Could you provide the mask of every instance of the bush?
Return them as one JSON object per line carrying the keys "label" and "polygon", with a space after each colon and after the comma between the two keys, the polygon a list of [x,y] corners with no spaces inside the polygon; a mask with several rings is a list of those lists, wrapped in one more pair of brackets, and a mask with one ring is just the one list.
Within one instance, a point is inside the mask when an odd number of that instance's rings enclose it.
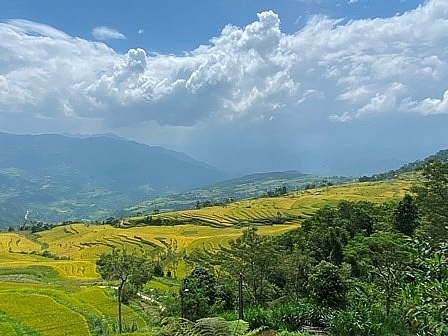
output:
{"label": "bush", "polygon": [[308,336],[311,335],[305,332],[296,331],[292,332],[286,331],[282,331],[278,333],[277,336]]}
{"label": "bush", "polygon": [[331,309],[319,306],[313,303],[307,302],[300,302],[296,303],[291,303],[278,306],[272,308],[272,317],[274,321],[278,321],[277,324],[276,329],[292,331],[300,330],[305,325],[320,327],[326,327],[331,319],[332,313]]}
{"label": "bush", "polygon": [[294,303],[287,303],[275,305],[268,308],[254,307],[246,309],[244,319],[249,323],[251,330],[262,326],[266,326],[278,330],[296,331],[301,330],[304,325],[319,327],[328,327],[332,319],[333,311],[329,308],[321,307],[309,302],[298,302]]}
{"label": "bush", "polygon": [[248,322],[250,327],[250,329],[255,329],[264,326],[274,328],[274,324],[272,322],[271,314],[269,309],[267,309],[260,307],[250,307],[245,309],[244,314],[244,320]]}
{"label": "bush", "polygon": [[380,307],[372,306],[373,307],[365,308],[355,307],[349,310],[342,311],[335,314],[331,321],[330,330],[331,335],[338,336],[356,336],[360,335],[373,336],[407,336],[412,335],[406,327],[406,323],[403,316],[397,313],[387,316],[384,310]]}
{"label": "bush", "polygon": [[159,277],[163,277],[164,275],[162,265],[161,267],[160,263],[156,263],[154,267],[153,275]]}
{"label": "bush", "polygon": [[[118,326],[117,321],[109,317],[100,317],[93,315],[87,318],[88,325],[91,332],[93,336],[112,336],[117,334],[118,330]],[[133,320],[131,321],[126,321],[123,325],[123,333],[131,333],[137,331],[138,327],[138,323]]]}
{"label": "bush", "polygon": [[308,285],[310,293],[316,302],[320,303],[332,308],[342,308],[345,304],[345,298],[347,291],[347,287],[343,280],[339,267],[331,263],[322,260],[315,268],[313,274],[310,276]]}

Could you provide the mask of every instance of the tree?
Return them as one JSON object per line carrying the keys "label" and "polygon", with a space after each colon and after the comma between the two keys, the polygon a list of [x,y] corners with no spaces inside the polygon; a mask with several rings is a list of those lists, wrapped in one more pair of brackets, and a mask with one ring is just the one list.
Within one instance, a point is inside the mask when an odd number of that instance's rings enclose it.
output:
{"label": "tree", "polygon": [[151,262],[142,256],[134,253],[130,254],[125,250],[113,249],[112,253],[102,254],[96,263],[98,272],[104,280],[118,281],[117,293],[119,332],[122,333],[122,319],[121,304],[130,297],[138,293],[138,291],[142,289],[143,285],[151,279],[153,268]]}
{"label": "tree", "polygon": [[343,249],[349,240],[358,234],[369,236],[373,232],[375,223],[377,220],[374,214],[377,210],[375,204],[368,202],[356,202],[340,201],[336,207],[326,206],[319,209],[312,217],[305,220],[302,226],[300,241],[304,251],[318,262],[325,260],[340,266],[343,260]]}
{"label": "tree", "polygon": [[216,256],[221,262],[221,267],[220,271],[226,272],[232,279],[233,283],[237,283],[241,272],[244,277],[244,286],[245,290],[248,295],[244,301],[255,304],[262,304],[274,297],[279,295],[279,290],[272,281],[274,274],[277,270],[278,265],[277,254],[270,238],[258,235],[256,227],[251,227],[244,231],[242,236],[234,240],[229,240],[229,247],[221,246]]}
{"label": "tree", "polygon": [[210,271],[203,267],[196,267],[192,272],[183,279],[181,287],[179,291],[181,302],[182,316],[194,321],[201,318],[208,317],[215,306],[220,305],[227,309],[231,308],[232,302],[227,296],[222,286],[218,285],[215,276]]}
{"label": "tree", "polygon": [[380,289],[384,297],[386,310],[386,315],[389,316],[393,297],[396,295],[406,275],[405,271],[411,259],[410,249],[401,235],[396,234],[377,232],[368,237],[359,235],[349,242],[344,251],[345,258],[352,266],[352,273],[357,276],[364,277],[369,281],[375,282]]}
{"label": "tree", "polygon": [[[302,250],[303,244],[300,243],[300,235],[302,231],[297,230],[293,230],[274,238],[275,249],[281,256],[281,261],[278,266],[276,271],[277,279],[276,283],[278,284],[279,288],[283,288],[283,295],[290,300],[297,301],[302,298],[308,296],[307,287],[308,280],[314,266],[315,260]],[[283,284],[279,283],[283,280]]]}
{"label": "tree", "polygon": [[409,282],[403,289],[403,295],[407,302],[407,315],[414,330],[420,335],[448,335],[448,311],[447,307],[448,297],[448,243],[444,242],[434,246],[432,246],[426,242],[415,241],[416,249],[414,257],[414,266],[412,270],[413,281]]}
{"label": "tree", "polygon": [[393,225],[396,231],[400,232],[408,236],[412,236],[414,232],[418,225],[418,209],[416,205],[412,196],[407,193],[403,198],[398,204],[394,212]]}
{"label": "tree", "polygon": [[322,261],[314,268],[309,280],[308,287],[309,293],[316,301],[319,304],[324,304],[329,307],[334,308],[342,308],[345,303],[345,295],[347,291],[347,286],[344,284],[339,267],[329,262]]}
{"label": "tree", "polygon": [[244,277],[245,304],[262,304],[271,299],[280,295],[280,289],[278,285],[284,281],[278,277],[279,265],[277,258],[278,254],[275,248],[272,238],[258,235],[256,227],[251,227],[243,231],[243,235],[235,239],[229,241],[229,246],[221,246],[217,249],[205,246],[200,251],[199,249],[191,252],[186,259],[187,263],[192,266],[201,265],[209,269],[214,269],[220,284],[225,284],[226,286],[221,288],[236,288],[241,273]]}
{"label": "tree", "polygon": [[429,161],[420,168],[421,176],[420,182],[414,185],[412,190],[416,195],[416,200],[420,210],[425,220],[426,227],[426,231],[434,242],[443,241],[448,237],[448,162],[434,161]]}
{"label": "tree", "polygon": [[373,231],[374,224],[375,220],[373,213],[377,211],[374,204],[370,202],[364,201],[355,202],[341,201],[337,207],[339,220],[345,229],[349,232],[352,239],[356,234],[360,233],[364,235],[370,235]]}

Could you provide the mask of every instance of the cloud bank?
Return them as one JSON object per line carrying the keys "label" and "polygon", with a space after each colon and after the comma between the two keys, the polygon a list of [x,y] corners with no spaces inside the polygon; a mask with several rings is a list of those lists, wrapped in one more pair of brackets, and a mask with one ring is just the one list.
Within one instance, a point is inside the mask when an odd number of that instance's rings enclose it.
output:
{"label": "cloud bank", "polygon": [[[257,20],[244,27],[227,25],[218,36],[211,38],[209,43],[182,55],[155,54],[137,47],[123,54],[115,51],[105,44],[70,36],[49,26],[24,20],[12,20],[0,23],[0,123],[5,131],[42,131],[100,132],[104,130],[129,128],[146,123],[156,126],[190,128],[231,124],[232,128],[280,122],[300,128],[308,128],[323,124],[348,123],[387,116],[448,114],[448,2],[444,0],[431,0],[414,10],[389,18],[344,21],[317,15],[310,19],[304,28],[293,34],[282,33],[280,19],[276,13],[268,11],[257,14]],[[97,27],[92,33],[96,39],[125,38],[123,34],[107,27]]]}

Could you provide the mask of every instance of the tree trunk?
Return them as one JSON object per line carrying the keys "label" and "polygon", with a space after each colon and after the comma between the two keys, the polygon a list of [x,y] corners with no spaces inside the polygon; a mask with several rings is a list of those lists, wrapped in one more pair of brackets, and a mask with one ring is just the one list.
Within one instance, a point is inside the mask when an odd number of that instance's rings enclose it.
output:
{"label": "tree trunk", "polygon": [[243,275],[241,272],[239,275],[238,295],[238,306],[239,320],[244,320],[243,305]]}
{"label": "tree trunk", "polygon": [[391,305],[392,294],[388,293],[386,295],[386,316],[389,316],[390,315]]}
{"label": "tree trunk", "polygon": [[125,283],[121,283],[119,287],[117,288],[118,304],[118,320],[119,332],[121,335],[122,331],[122,310],[121,312],[122,291],[124,284]]}

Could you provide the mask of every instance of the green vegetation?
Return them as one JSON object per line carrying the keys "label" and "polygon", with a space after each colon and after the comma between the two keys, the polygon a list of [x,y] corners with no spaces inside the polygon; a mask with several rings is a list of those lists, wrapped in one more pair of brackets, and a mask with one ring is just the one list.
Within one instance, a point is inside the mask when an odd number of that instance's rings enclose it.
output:
{"label": "green vegetation", "polygon": [[274,196],[254,199],[249,199],[218,206],[209,206],[204,208],[164,213],[159,213],[143,216],[132,217],[122,223],[126,227],[132,226],[163,225],[180,225],[185,224],[206,225],[216,227],[243,226],[273,224],[297,224],[309,217],[324,205],[336,205],[340,201],[345,200],[358,201],[365,200],[377,203],[388,201],[392,199],[401,199],[410,188],[414,178],[414,174],[407,174],[391,181],[383,182],[353,183],[333,186],[325,185],[319,188],[303,190]]}
{"label": "green vegetation", "polygon": [[[235,288],[240,274],[244,276],[244,297],[245,319],[252,328],[264,326],[277,330],[301,331],[305,325],[322,328],[332,335],[446,335],[448,331],[448,255],[446,215],[448,204],[448,163],[429,161],[420,168],[421,176],[414,185],[415,199],[407,194],[398,202],[394,201],[378,204],[365,201],[342,201],[334,205],[327,205],[305,220],[299,228],[275,237],[259,235],[255,227],[250,227],[238,238],[230,241],[227,246],[192,251],[187,258],[192,265],[208,269],[215,277],[207,276],[207,282],[200,281],[184,283],[179,294],[181,300],[194,293],[195,307],[201,307],[201,318],[207,310],[210,315],[219,314],[208,288]],[[196,269],[185,279],[195,278]]]}
{"label": "green vegetation", "polygon": [[[447,235],[448,163],[432,162],[425,163],[416,173],[409,173],[389,181],[354,183],[334,186],[326,184],[318,188],[286,193],[284,188],[274,187],[271,196],[169,213],[155,213],[127,218],[110,220],[111,225],[74,223],[35,230],[0,233],[0,333],[15,335],[115,335],[119,332],[136,335],[304,335],[315,328],[329,335],[446,335],[448,331],[448,252]],[[243,303],[243,322],[238,315],[238,301]],[[243,298],[239,301],[238,286],[241,274]]]}
{"label": "green vegetation", "polygon": [[155,213],[206,207],[216,205],[221,206],[236,201],[247,199],[257,199],[261,197],[270,197],[282,194],[286,191],[299,191],[307,189],[322,188],[333,185],[350,182],[351,180],[345,177],[324,177],[308,174],[304,174],[294,171],[286,171],[288,172],[266,173],[254,174],[223,182],[204,188],[193,190],[185,193],[173,194],[149,200],[128,208],[124,212],[128,214]]}
{"label": "green vegetation", "polygon": [[126,253],[126,250],[119,251],[114,248],[110,254],[102,254],[97,262],[97,269],[103,279],[108,280],[117,280],[118,282],[117,292],[118,314],[119,333],[122,333],[122,303],[127,302],[141,291],[143,287],[150,279],[152,275],[152,266],[146,258],[133,254]]}

